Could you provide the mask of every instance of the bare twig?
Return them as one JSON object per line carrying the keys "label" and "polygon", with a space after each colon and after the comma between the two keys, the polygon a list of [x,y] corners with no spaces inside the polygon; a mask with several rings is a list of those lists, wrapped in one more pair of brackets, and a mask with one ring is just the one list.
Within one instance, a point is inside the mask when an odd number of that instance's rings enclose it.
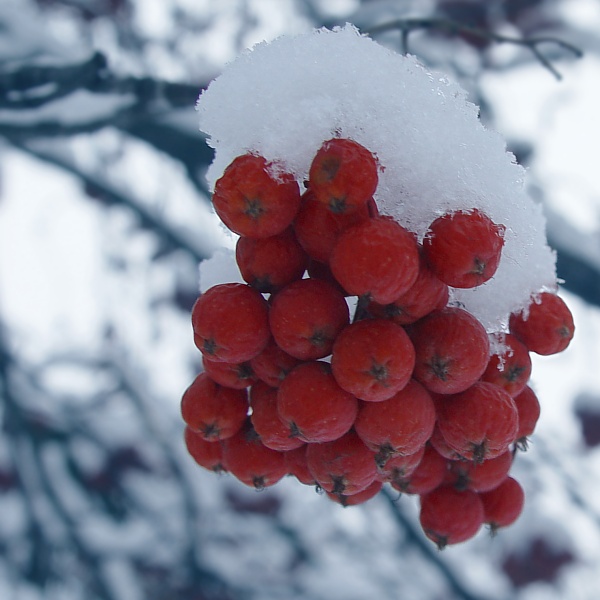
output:
{"label": "bare twig", "polygon": [[475,27],[446,18],[433,17],[429,18],[395,19],[376,25],[362,31],[371,36],[380,33],[396,30],[400,31],[402,36],[402,50],[403,54],[408,54],[408,38],[410,33],[419,30],[433,30],[442,31],[454,35],[467,34],[474,37],[495,42],[500,44],[505,43],[524,47],[530,51],[540,63],[558,79],[563,78],[550,60],[539,47],[550,44],[556,46],[578,58],[583,56],[582,50],[574,45],[558,38],[547,36],[521,38],[499,34],[489,30]]}

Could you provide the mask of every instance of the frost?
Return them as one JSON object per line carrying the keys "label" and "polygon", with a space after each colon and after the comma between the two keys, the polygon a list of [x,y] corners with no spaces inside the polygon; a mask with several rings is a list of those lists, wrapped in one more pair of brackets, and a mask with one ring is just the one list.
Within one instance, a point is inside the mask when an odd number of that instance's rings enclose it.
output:
{"label": "frost", "polygon": [[473,290],[453,290],[451,300],[473,313],[489,331],[506,330],[508,315],[527,306],[531,295],[543,289],[556,290],[555,255],[547,244],[543,211],[524,191],[524,170],[515,163],[500,135],[484,128],[478,117],[478,108],[467,100],[465,91],[445,76],[428,72],[414,57],[403,57],[361,35],[352,25],[341,28],[316,30],[307,34],[282,37],[271,43],[262,43],[241,55],[202,93],[197,104],[201,128],[217,152],[207,175],[210,189],[233,158],[248,151],[256,151],[270,160],[280,161],[301,183],[305,180],[311,160],[323,141],[337,135],[354,139],[376,154],[382,169],[375,197],[382,213],[393,215],[399,222],[422,238],[432,220],[444,212],[477,207],[506,227],[504,252],[495,278]]}

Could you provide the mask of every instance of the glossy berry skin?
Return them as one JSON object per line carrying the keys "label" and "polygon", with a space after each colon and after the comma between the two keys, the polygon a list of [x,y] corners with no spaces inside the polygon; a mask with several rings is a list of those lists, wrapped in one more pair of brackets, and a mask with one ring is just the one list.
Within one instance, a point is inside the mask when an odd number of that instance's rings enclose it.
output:
{"label": "glossy berry skin", "polygon": [[245,421],[248,410],[247,390],[238,390],[221,386],[210,379],[206,373],[200,373],[184,393],[181,402],[181,412],[184,422],[193,430],[199,433],[205,440],[214,442],[228,438],[237,433]]}
{"label": "glossy berry skin", "polygon": [[450,486],[442,486],[421,497],[420,522],[425,535],[430,539],[441,549],[449,545],[460,543],[472,538],[479,530],[484,521],[484,511],[482,502],[477,493],[470,491],[458,491]]}
{"label": "glossy berry skin", "polygon": [[362,145],[350,139],[335,138],[324,142],[314,157],[309,170],[309,188],[319,202],[323,203],[334,213],[343,213],[352,212],[368,202],[376,190],[378,181],[377,162],[373,154]]}
{"label": "glossy berry skin", "polygon": [[228,363],[212,361],[203,356],[202,362],[205,373],[214,381],[220,385],[236,389],[244,389],[253,384],[257,379],[249,362],[239,363]]}
{"label": "glossy berry skin", "polygon": [[420,255],[419,270],[417,278],[411,287],[390,304],[382,305],[372,301],[367,308],[369,312],[373,317],[389,319],[400,325],[407,325],[415,322],[437,309],[442,309],[447,305],[449,297],[448,285],[438,279],[428,266],[422,253]]}
{"label": "glossy berry skin", "polygon": [[223,456],[228,469],[234,476],[245,484],[256,489],[260,490],[273,485],[279,481],[287,472],[283,453],[267,448],[263,443],[248,421],[237,434],[223,442]]}
{"label": "glossy berry skin", "polygon": [[466,390],[481,377],[489,361],[489,340],[485,329],[474,316],[461,308],[449,307],[431,313],[407,329],[416,353],[416,362],[413,376],[432,392],[442,394],[451,394]]}
{"label": "glossy berry skin", "polygon": [[259,436],[263,444],[269,448],[282,452],[300,447],[305,443],[298,438],[293,436],[291,430],[280,418],[277,409],[277,389],[269,386],[263,382],[257,382],[250,389],[250,406],[252,410],[250,418],[255,431]]}
{"label": "glossy berry skin", "polygon": [[197,464],[206,469],[218,473],[226,471],[224,464],[222,446],[219,442],[207,441],[203,438],[201,434],[193,430],[187,425],[184,431],[184,441],[187,451]]}
{"label": "glossy berry skin", "polygon": [[251,367],[258,378],[272,387],[278,387],[288,373],[301,362],[300,359],[291,356],[284,351],[271,339],[263,351],[250,361]]}
{"label": "glossy berry skin", "polygon": [[405,476],[396,476],[390,482],[393,488],[402,493],[423,495],[430,492],[442,484],[445,478],[447,470],[447,460],[442,456],[429,444],[426,444],[421,460],[415,469],[409,474]]}
{"label": "glossy berry skin", "polygon": [[503,454],[516,439],[518,431],[518,414],[514,401],[505,390],[493,384],[485,382],[478,382],[466,391],[447,397],[436,405],[438,416],[438,427],[446,443],[462,458],[479,463]]}
{"label": "glossy berry skin", "polygon": [[273,293],[288,284],[302,277],[308,265],[308,257],[298,242],[290,227],[280,234],[264,238],[258,238],[240,237],[236,245],[236,260],[243,278],[247,283],[262,293]]}
{"label": "glossy berry skin", "polygon": [[502,352],[492,354],[481,380],[498,385],[504,389],[513,397],[520,393],[528,383],[532,370],[532,364],[528,349],[513,334],[496,334],[495,337],[505,348]]}
{"label": "glossy berry skin", "polygon": [[355,322],[344,329],[338,336],[333,346],[331,363],[334,376],[341,387],[361,400],[377,402],[386,400],[405,387],[411,378],[415,362],[415,353],[411,341],[402,327],[390,321],[373,319]]}
{"label": "glossy berry skin", "polygon": [[541,413],[541,409],[539,401],[534,391],[529,386],[525,386],[521,393],[514,397],[514,401],[516,406],[519,418],[519,426],[517,436],[517,444],[521,450],[527,450],[527,437],[533,433]]}
{"label": "glossy berry skin", "polygon": [[376,459],[380,469],[389,458],[397,454],[406,455],[414,454],[424,445],[432,434],[436,418],[435,407],[427,390],[415,380],[411,380],[408,385],[398,392],[391,398],[382,402],[362,402],[354,426],[357,433],[368,447],[377,452]]}
{"label": "glossy berry skin", "polygon": [[459,211],[445,214],[433,221],[423,241],[423,249],[428,263],[437,277],[450,286],[457,288],[472,288],[482,284],[492,278],[498,267],[504,242],[505,227],[494,223],[480,210],[475,209],[471,211]]}
{"label": "glossy berry skin", "polygon": [[374,480],[369,486],[357,493],[349,495],[330,492],[326,492],[327,497],[337,503],[342,505],[343,507],[354,506],[364,503],[376,496],[381,490],[383,485],[381,481]]}
{"label": "glossy berry skin", "polygon": [[310,471],[319,485],[326,491],[335,494],[351,495],[362,491],[374,481],[377,474],[373,452],[367,448],[359,437],[352,430],[337,439],[326,443],[309,444],[307,450],[307,463]]}
{"label": "glossy berry skin", "polygon": [[459,490],[464,490],[469,489],[476,492],[484,492],[493,489],[502,483],[508,475],[513,460],[512,452],[509,450],[494,458],[488,459],[481,463],[477,463],[470,461],[461,460],[449,462],[445,483],[452,485]]}
{"label": "glossy berry skin", "polygon": [[352,426],[358,412],[358,399],[338,386],[332,374],[330,364],[320,361],[309,361],[301,364],[292,370],[278,388],[278,410],[280,416],[294,434],[302,440],[311,443],[329,442],[343,436]]}
{"label": "glossy berry skin", "polygon": [[484,509],[484,522],[489,525],[493,534],[499,528],[508,526],[515,522],[520,515],[523,509],[525,497],[524,492],[520,484],[513,477],[507,477],[500,485],[492,490],[480,494],[480,498]]}
{"label": "glossy berry skin", "polygon": [[216,182],[212,200],[216,213],[230,230],[242,236],[259,238],[273,236],[282,232],[290,226],[300,206],[300,189],[292,175],[278,172],[274,175],[274,165],[268,163],[263,157],[251,154],[245,154],[234,159],[224,172],[222,177]]}
{"label": "glossy berry skin", "polygon": [[270,338],[268,310],[267,302],[260,293],[249,286],[239,283],[227,283],[213,286],[198,298],[193,308],[191,317],[194,334],[194,341],[204,356],[213,361],[232,363],[246,362],[263,350]]}
{"label": "glossy berry skin", "polygon": [[540,295],[538,299],[529,305],[527,318],[523,313],[511,315],[509,322],[510,331],[525,344],[529,350],[541,355],[551,355],[561,352],[567,348],[574,334],[575,327],[572,314],[562,298],[555,294],[545,292]]}
{"label": "glossy berry skin", "polygon": [[295,234],[300,245],[311,258],[322,263],[327,263],[334,245],[340,233],[349,227],[362,222],[370,218],[369,204],[374,203],[373,199],[350,212],[335,213],[330,210],[328,206],[315,198],[313,193],[310,189],[304,194],[301,206],[293,224]]}
{"label": "glossy berry skin", "polygon": [[379,216],[349,228],[340,234],[331,254],[329,264],[334,277],[350,295],[365,296],[381,304],[391,303],[403,293],[407,292],[417,279],[419,268],[419,254],[414,236],[391,217]]}
{"label": "glossy berry skin", "polygon": [[349,322],[349,309],[343,295],[331,285],[323,281],[312,279],[302,279],[288,285],[272,298],[269,316],[270,329],[277,345],[293,357],[303,360],[311,360],[321,358],[330,354],[334,341],[338,334]]}
{"label": "glossy berry skin", "polygon": [[306,454],[308,445],[304,444],[298,448],[284,452],[284,460],[288,474],[296,477],[298,481],[305,485],[317,485],[315,480],[308,467]]}

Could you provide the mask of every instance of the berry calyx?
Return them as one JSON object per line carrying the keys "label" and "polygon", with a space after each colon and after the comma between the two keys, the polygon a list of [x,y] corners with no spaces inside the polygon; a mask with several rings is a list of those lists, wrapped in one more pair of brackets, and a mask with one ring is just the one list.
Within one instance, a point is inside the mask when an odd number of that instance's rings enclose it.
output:
{"label": "berry calyx", "polygon": [[504,349],[492,355],[482,376],[482,380],[498,385],[503,388],[513,397],[520,393],[526,385],[531,375],[532,364],[528,349],[513,334],[497,334],[493,337]]}
{"label": "berry calyx", "polygon": [[508,526],[515,522],[522,512],[525,498],[523,489],[519,483],[513,478],[509,476],[497,487],[479,495],[484,509],[484,522],[489,525],[492,535],[500,528]]}

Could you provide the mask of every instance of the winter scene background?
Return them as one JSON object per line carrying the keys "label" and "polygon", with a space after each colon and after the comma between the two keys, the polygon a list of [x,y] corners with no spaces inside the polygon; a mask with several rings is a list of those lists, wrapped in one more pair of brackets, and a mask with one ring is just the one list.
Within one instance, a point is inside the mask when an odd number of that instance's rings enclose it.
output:
{"label": "winter scene background", "polygon": [[[5,0],[0,5],[0,312],[0,598],[11,600],[360,600],[365,599],[591,600],[597,598],[600,579],[600,184],[597,177],[600,83],[600,4],[593,0]],[[492,539],[484,529],[471,541],[438,551],[418,527],[418,499],[383,492],[362,506],[344,508],[289,478],[261,492],[199,468],[185,451],[179,403],[183,392],[202,367],[188,317],[199,292],[199,263],[207,279],[234,280],[218,257],[233,245],[210,206],[210,171],[214,153],[199,128],[197,97],[240,53],[260,42],[349,23],[395,53],[411,53],[425,67],[459,84],[479,110],[484,127],[497,131],[526,172],[525,192],[545,213],[549,245],[556,250],[560,293],[575,315],[576,337],[564,354],[534,358],[532,381],[543,411],[527,452],[520,453],[512,470],[527,494],[521,519]]]}

